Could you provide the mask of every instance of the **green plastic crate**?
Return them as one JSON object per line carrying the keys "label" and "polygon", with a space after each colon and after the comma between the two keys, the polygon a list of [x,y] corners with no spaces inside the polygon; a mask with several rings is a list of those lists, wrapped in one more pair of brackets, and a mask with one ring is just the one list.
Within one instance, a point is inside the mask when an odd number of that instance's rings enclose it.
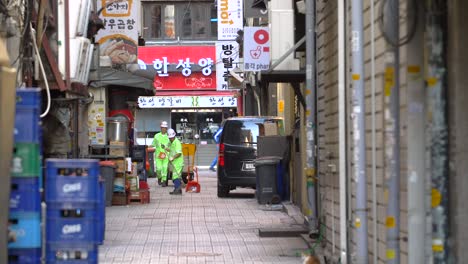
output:
{"label": "green plastic crate", "polygon": [[13,177],[39,177],[41,168],[41,157],[39,144],[35,143],[15,143],[14,146],[13,158],[11,166],[11,173]]}

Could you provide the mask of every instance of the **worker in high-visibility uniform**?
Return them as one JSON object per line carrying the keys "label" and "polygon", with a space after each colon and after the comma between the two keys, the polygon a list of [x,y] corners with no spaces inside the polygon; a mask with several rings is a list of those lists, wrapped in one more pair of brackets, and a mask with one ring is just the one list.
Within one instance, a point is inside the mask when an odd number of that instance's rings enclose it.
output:
{"label": "worker in high-visibility uniform", "polygon": [[154,157],[155,169],[158,180],[159,185],[163,187],[167,187],[167,179],[169,159],[168,157],[170,142],[168,136],[167,137],[168,124],[166,121],[162,121],[160,126],[161,128],[161,132],[157,133],[154,137],[152,144],[155,150],[154,153]]}
{"label": "worker in high-visibility uniform", "polygon": [[172,166],[172,180],[174,184],[174,190],[169,194],[176,195],[182,195],[181,181],[181,177],[184,164],[183,158],[182,147],[180,140],[176,138],[176,132],[172,129],[168,129],[168,137],[171,143],[170,146],[169,161]]}

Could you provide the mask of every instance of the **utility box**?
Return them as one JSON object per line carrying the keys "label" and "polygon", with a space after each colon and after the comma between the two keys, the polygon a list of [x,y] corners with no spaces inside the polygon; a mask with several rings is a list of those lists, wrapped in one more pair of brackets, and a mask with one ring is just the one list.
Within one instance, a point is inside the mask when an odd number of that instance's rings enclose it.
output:
{"label": "utility box", "polygon": [[273,156],[257,158],[254,163],[256,172],[256,196],[259,204],[277,204],[281,202],[281,198],[278,187],[282,185],[282,180],[281,157]]}

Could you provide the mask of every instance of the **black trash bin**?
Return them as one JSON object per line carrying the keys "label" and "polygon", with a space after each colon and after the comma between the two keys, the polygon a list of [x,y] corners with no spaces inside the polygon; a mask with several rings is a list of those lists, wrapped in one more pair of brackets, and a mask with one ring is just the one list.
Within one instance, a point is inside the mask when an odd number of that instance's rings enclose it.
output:
{"label": "black trash bin", "polygon": [[256,179],[256,196],[259,204],[277,204],[281,202],[281,197],[278,191],[278,177],[283,175],[279,175],[278,171],[282,158],[275,156],[268,156],[255,159]]}
{"label": "black trash bin", "polygon": [[106,202],[106,206],[111,206],[112,204],[112,200],[114,185],[114,181],[115,175],[116,165],[114,162],[110,161],[101,161],[100,164],[100,173],[103,178],[104,178],[105,182],[105,190]]}

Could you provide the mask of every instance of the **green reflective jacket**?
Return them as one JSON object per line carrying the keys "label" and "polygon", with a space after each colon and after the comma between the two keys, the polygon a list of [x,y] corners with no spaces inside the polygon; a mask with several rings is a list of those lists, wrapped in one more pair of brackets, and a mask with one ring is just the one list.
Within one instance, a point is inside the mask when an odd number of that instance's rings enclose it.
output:
{"label": "green reflective jacket", "polygon": [[178,158],[174,159],[172,163],[174,167],[183,167],[184,163],[183,159],[182,146],[182,145],[179,139],[175,138],[173,142],[171,143],[170,148],[170,152],[169,157],[172,157],[179,153],[181,154]]}
{"label": "green reflective jacket", "polygon": [[166,150],[164,148],[165,148],[169,147],[170,143],[167,133],[163,135],[161,132],[158,132],[154,137],[152,144],[155,148],[154,158],[156,159],[158,158],[160,153],[163,152],[166,156],[166,158],[168,158],[167,155],[168,154]]}

